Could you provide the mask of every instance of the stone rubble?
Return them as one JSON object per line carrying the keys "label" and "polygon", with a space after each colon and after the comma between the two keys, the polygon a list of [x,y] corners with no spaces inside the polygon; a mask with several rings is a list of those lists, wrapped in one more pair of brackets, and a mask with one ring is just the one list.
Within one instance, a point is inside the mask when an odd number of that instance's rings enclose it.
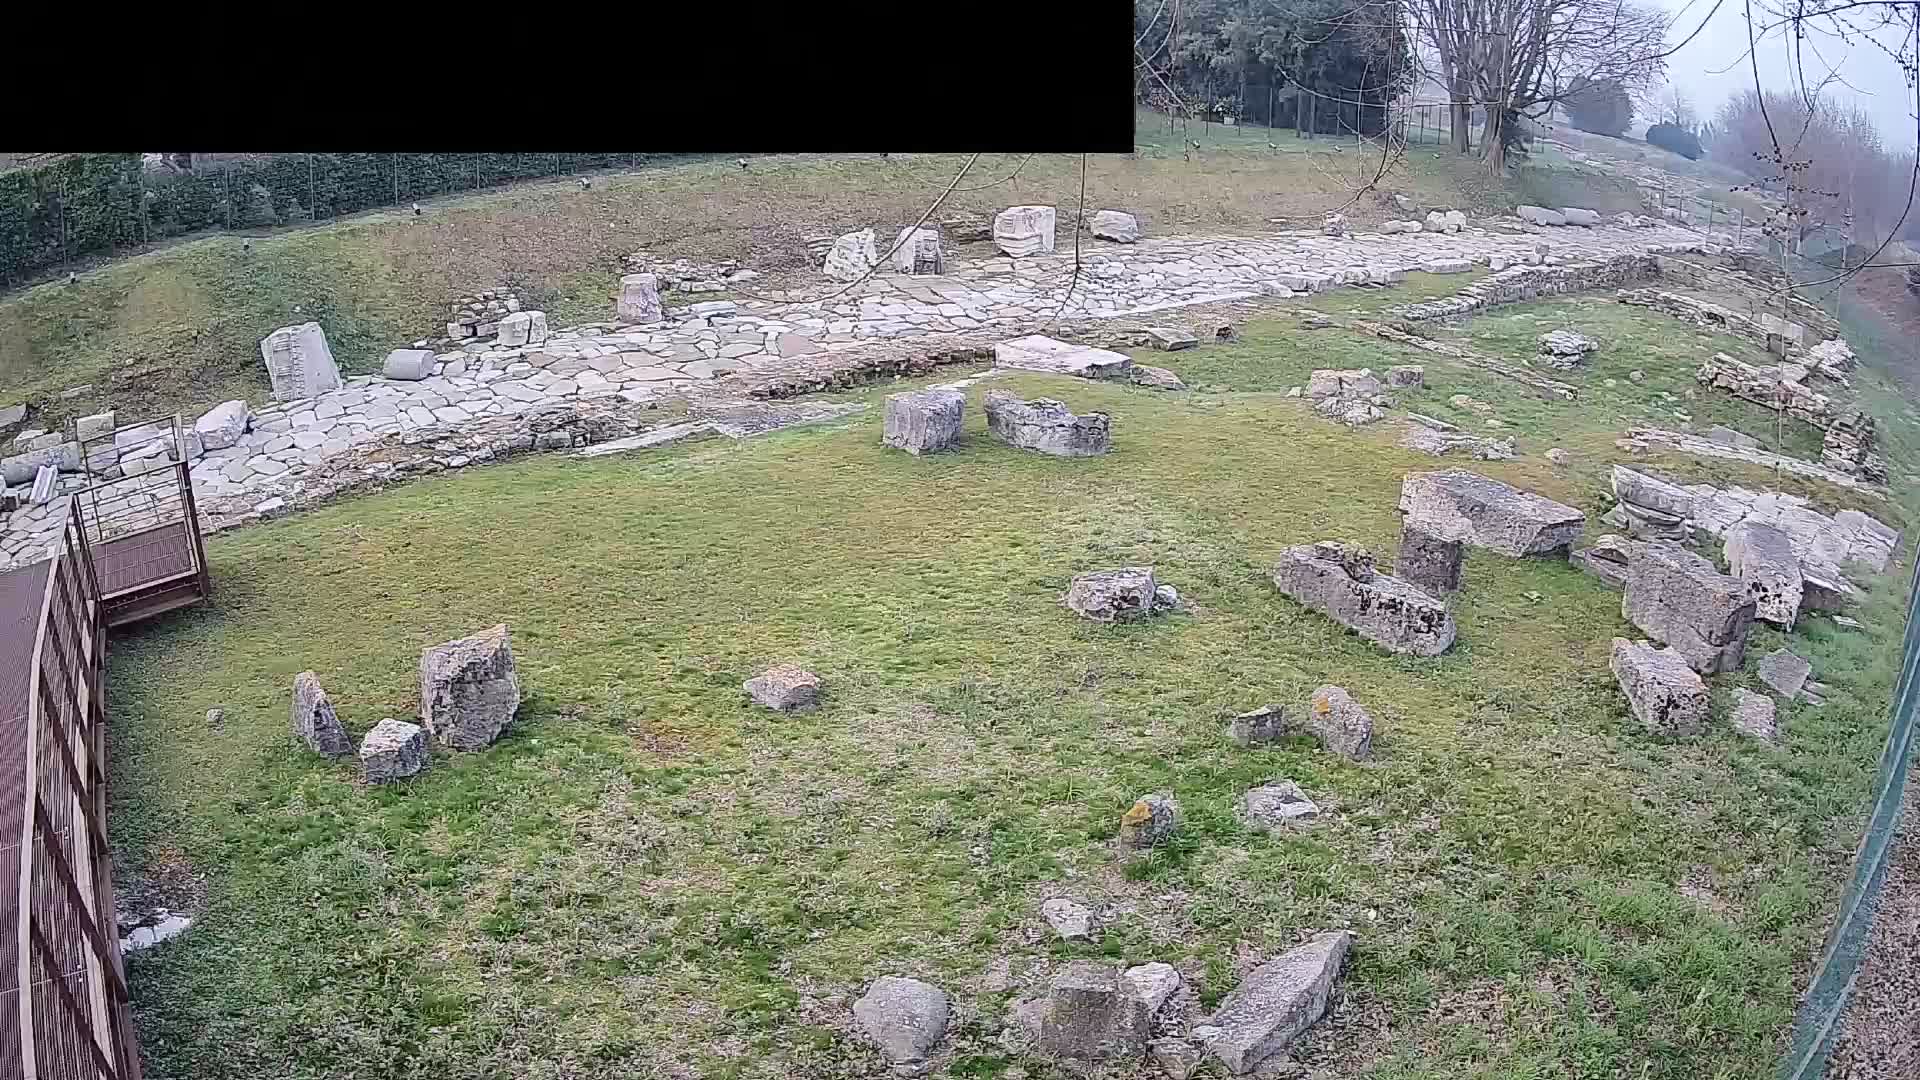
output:
{"label": "stone rubble", "polygon": [[424,649],[420,661],[420,710],[425,727],[443,744],[455,750],[479,751],[492,745],[512,720],[521,702],[521,691],[507,625],[498,624],[476,634]]}
{"label": "stone rubble", "polygon": [[1787,535],[1770,524],[1743,520],[1726,531],[1723,549],[1731,574],[1745,583],[1756,606],[1755,617],[1788,631],[1793,629],[1804,594],[1804,579],[1799,560]]}
{"label": "stone rubble", "polygon": [[1362,549],[1342,543],[1323,542],[1287,548],[1273,570],[1273,579],[1279,590],[1312,610],[1322,613],[1389,651],[1418,656],[1437,656],[1451,646],[1456,636],[1454,621],[1443,603],[1412,584],[1392,576],[1376,573],[1370,556]]}
{"label": "stone rubble", "polygon": [[1877,485],[1885,480],[1872,481],[1845,471],[1760,449],[1757,442],[1730,429],[1719,429],[1752,442],[1750,446],[1723,435],[1715,438],[1711,429],[1705,437],[1683,432],[1638,427],[1629,429],[1625,440],[1629,448],[1637,452],[1658,445],[1705,457],[1742,461],[1794,475],[1819,480],[1851,490],[1879,493]]}
{"label": "stone rubble", "polygon": [[1068,898],[1054,897],[1043,901],[1040,908],[1041,916],[1061,939],[1067,941],[1087,940],[1094,933],[1094,914],[1092,909]]}
{"label": "stone rubble", "polygon": [[616,299],[616,316],[621,323],[636,324],[648,324],[662,321],[664,317],[660,294],[660,278],[653,273],[635,273],[623,276],[620,280],[620,291]]}
{"label": "stone rubble", "polygon": [[1257,787],[1243,794],[1239,809],[1240,819],[1250,827],[1261,832],[1281,832],[1297,823],[1311,821],[1319,815],[1319,808],[1292,780],[1280,780]]}
{"label": "stone rubble", "polygon": [[501,289],[485,291],[453,301],[445,328],[447,342],[458,342],[470,339],[494,337],[497,332],[499,321],[507,315],[520,310],[522,302],[512,290]]}
{"label": "stone rubble", "polygon": [[1710,697],[1705,683],[1683,655],[1672,648],[1656,648],[1646,642],[1633,642],[1617,637],[1612,640],[1611,669],[1628,701],[1631,714],[1655,734],[1678,737],[1694,735],[1705,729],[1710,705]]}
{"label": "stone rubble", "polygon": [[1537,350],[1543,363],[1549,367],[1566,370],[1572,369],[1583,363],[1587,355],[1597,350],[1598,344],[1586,336],[1568,330],[1554,330],[1540,336]]}
{"label": "stone rubble", "polygon": [[1787,649],[1783,648],[1768,654],[1762,658],[1757,667],[1758,677],[1763,684],[1789,701],[1796,700],[1808,684],[1812,669],[1808,661]]}
{"label": "stone rubble", "polygon": [[1452,469],[1439,472],[1413,473],[1404,478],[1399,506],[1406,519],[1434,537],[1462,540],[1469,544],[1516,557],[1549,554],[1566,550],[1580,537],[1586,519],[1580,511],[1471,471]]}
{"label": "stone rubble", "polygon": [[1456,454],[1478,460],[1496,461],[1513,459],[1516,452],[1515,440],[1511,438],[1497,439],[1480,437],[1452,431],[1440,431],[1416,422],[1407,428],[1398,443],[1402,448],[1435,457],[1443,457]]}
{"label": "stone rubble", "polygon": [[[1074,577],[1061,600],[1067,607],[1084,618],[1101,622],[1129,621],[1149,616],[1170,606],[1163,602],[1151,565],[1084,572]],[[1176,591],[1173,603],[1178,604]]]}
{"label": "stone rubble", "polygon": [[1733,705],[1731,715],[1732,725],[1736,731],[1765,742],[1773,742],[1777,733],[1776,707],[1773,698],[1737,687],[1732,694]]}

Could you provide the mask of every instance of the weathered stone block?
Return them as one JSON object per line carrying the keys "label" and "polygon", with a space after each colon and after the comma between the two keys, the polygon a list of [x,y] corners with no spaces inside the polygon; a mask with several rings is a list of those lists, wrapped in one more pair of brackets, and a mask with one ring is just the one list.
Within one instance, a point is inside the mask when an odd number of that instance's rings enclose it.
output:
{"label": "weathered stone block", "polygon": [[874,981],[852,1007],[856,1025],[899,1075],[922,1076],[931,1069],[930,1056],[944,1037],[949,1023],[950,1003],[946,993],[931,984],[916,979],[883,975]]}
{"label": "weathered stone block", "polygon": [[1140,228],[1135,215],[1115,210],[1100,210],[1091,215],[1090,230],[1096,238],[1122,243],[1135,243],[1140,237]]}
{"label": "weathered stone block", "polygon": [[1788,536],[1774,526],[1754,521],[1741,521],[1725,532],[1723,549],[1733,576],[1744,582],[1755,605],[1755,617],[1788,630],[1793,629],[1804,595],[1804,579],[1800,561]]}
{"label": "weathered stone block", "polygon": [[822,266],[824,275],[839,282],[854,282],[871,273],[879,261],[874,231],[870,228],[837,237]]}
{"label": "weathered stone block", "polygon": [[949,449],[959,441],[964,420],[965,393],[952,390],[928,390],[890,395],[885,399],[883,443],[916,455]]}
{"label": "weathered stone block", "polygon": [[111,410],[100,413],[77,418],[74,423],[74,436],[77,441],[86,442],[99,438],[112,432],[116,423],[116,413]]}
{"label": "weathered stone block", "polygon": [[1370,558],[1345,545],[1324,543],[1287,548],[1272,573],[1275,584],[1284,594],[1358,632],[1362,637],[1394,652],[1423,656],[1439,655],[1452,645],[1456,635],[1455,624],[1443,603],[1405,580],[1373,572]]}
{"label": "weathered stone block", "polygon": [[620,292],[617,299],[616,316],[619,322],[626,324],[647,324],[661,322],[663,318],[658,275],[650,273],[637,273],[623,276],[620,280]]}
{"label": "weathered stone block", "polygon": [[1398,365],[1387,368],[1385,386],[1395,389],[1419,388],[1424,386],[1424,367],[1420,365]]}
{"label": "weathered stone block", "polygon": [[1078,457],[1105,454],[1110,450],[1110,416],[1102,411],[1076,416],[1061,401],[1046,398],[1024,401],[1007,391],[993,390],[986,393],[985,404],[989,432],[995,439],[1012,446],[1055,456]]}
{"label": "weathered stone block", "polygon": [[1399,507],[1409,521],[1434,537],[1456,539],[1508,555],[1519,556],[1547,554],[1567,549],[1581,536],[1585,516],[1576,509],[1460,468],[1443,471],[1410,474],[1404,479]]}
{"label": "weathered stone block", "polygon": [[742,684],[743,691],[757,704],[782,712],[799,712],[811,710],[818,705],[821,683],[817,675],[805,669],[792,665],[778,665]]}
{"label": "weathered stone block", "polygon": [[1150,344],[1156,349],[1163,351],[1178,351],[1196,346],[1199,342],[1196,336],[1181,328],[1160,326],[1147,328],[1147,333]]}
{"label": "weathered stone block", "polygon": [[1771,743],[1777,735],[1777,720],[1775,703],[1769,696],[1753,692],[1737,687],[1732,694],[1732,710],[1730,718],[1735,730],[1745,735]]}
{"label": "weathered stone block", "polygon": [[268,371],[274,400],[285,401],[307,398],[339,388],[342,380],[321,327],[316,321],[277,329],[260,342],[260,351]]}
{"label": "weathered stone block", "polygon": [[512,720],[522,698],[507,625],[499,624],[479,633],[425,649],[420,660],[421,714],[428,730],[442,743],[456,750],[482,750],[493,744]]}
{"label": "weathered stone block", "polygon": [[993,239],[997,247],[1007,256],[1018,257],[1052,253],[1055,249],[1056,212],[1052,206],[1014,206],[997,213],[993,223]]}
{"label": "weathered stone block", "polygon": [[419,725],[387,717],[369,731],[360,744],[359,753],[365,780],[370,783],[388,782],[412,776],[421,771],[427,761],[427,743],[424,729]]}
{"label": "weathered stone block", "polygon": [[1141,849],[1155,846],[1168,840],[1182,821],[1181,807],[1171,794],[1162,792],[1143,796],[1136,800],[1122,816],[1118,838],[1122,849]]}
{"label": "weathered stone block", "polygon": [[310,670],[298,674],[294,681],[290,715],[290,724],[293,734],[315,752],[334,757],[346,755],[353,751],[352,745],[315,673]]}
{"label": "weathered stone block", "polygon": [[543,344],[549,337],[548,321],[543,311],[518,311],[507,315],[500,320],[498,327],[498,343],[501,348],[520,348]]}
{"label": "weathered stone block", "polygon": [[1062,341],[1041,335],[1030,335],[994,344],[995,364],[999,367],[1070,375],[1089,378],[1111,378],[1126,374],[1132,367],[1132,359],[1123,353]]}
{"label": "weathered stone block", "polygon": [[429,349],[397,349],[389,352],[383,364],[383,376],[388,379],[402,381],[419,381],[430,377],[434,371],[437,356]]}
{"label": "weathered stone block", "polygon": [[1084,1061],[1132,1060],[1143,1056],[1151,1036],[1151,1013],[1117,966],[1090,961],[1073,961],[1056,974],[1039,1016],[1036,1046],[1042,1053]]}
{"label": "weathered stone block", "polygon": [[944,272],[944,258],[939,231],[929,228],[914,228],[910,226],[902,229],[897,237],[893,257],[893,266],[896,272],[913,275],[937,275]]}
{"label": "weathered stone block", "polygon": [[1326,685],[1317,689],[1311,697],[1301,727],[1331,751],[1353,760],[1370,760],[1375,721],[1368,711],[1351,697],[1344,688],[1336,685]]}
{"label": "weathered stone block", "polygon": [[7,485],[30,485],[42,466],[51,465],[61,472],[77,472],[82,470],[81,444],[75,440],[0,459],[0,476]]}
{"label": "weathered stone block", "polygon": [[1106,622],[1127,621],[1151,615],[1155,611],[1157,586],[1151,566],[1085,572],[1075,576],[1063,598],[1063,603],[1077,614],[1092,620]]}
{"label": "weathered stone block", "polygon": [[1763,684],[1790,701],[1796,699],[1808,683],[1811,673],[1811,665],[1807,660],[1786,649],[1782,648],[1762,658],[1758,666],[1758,675]]}
{"label": "weathered stone block", "polygon": [[1420,524],[1408,519],[1403,525],[1401,540],[1395,563],[1395,575],[1435,597],[1444,597],[1460,588],[1465,545],[1463,540],[1445,538],[1429,532]]}
{"label": "weathered stone block", "polygon": [[1319,808],[1293,781],[1283,780],[1257,787],[1243,794],[1239,808],[1239,817],[1250,827],[1263,832],[1278,832],[1298,823],[1310,821],[1318,816]]}
{"label": "weathered stone block", "polygon": [[1266,1061],[1286,1050],[1299,1035],[1322,1017],[1330,1000],[1333,984],[1349,951],[1352,934],[1345,930],[1325,933],[1253,969],[1194,1033],[1208,1050],[1233,1076],[1251,1074]]}
{"label": "weathered stone block", "polygon": [[1627,699],[1632,714],[1657,735],[1690,736],[1702,731],[1708,719],[1710,700],[1706,685],[1684,656],[1672,648],[1656,648],[1645,642],[1631,642],[1623,638],[1613,638],[1610,667]]}
{"label": "weathered stone block", "polygon": [[1670,541],[1650,541],[1632,551],[1621,615],[1651,637],[1672,647],[1703,675],[1738,669],[1756,608],[1744,582],[1719,572],[1710,562]]}

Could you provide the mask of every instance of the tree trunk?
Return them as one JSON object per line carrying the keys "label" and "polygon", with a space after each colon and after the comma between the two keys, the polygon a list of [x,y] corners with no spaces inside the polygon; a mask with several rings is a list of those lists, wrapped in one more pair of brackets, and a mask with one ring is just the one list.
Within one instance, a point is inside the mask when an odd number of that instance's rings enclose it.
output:
{"label": "tree trunk", "polygon": [[1449,107],[1452,146],[1456,153],[1465,154],[1470,152],[1472,106],[1466,103],[1467,95],[1466,87],[1462,85],[1454,85],[1448,90],[1450,101]]}
{"label": "tree trunk", "polygon": [[1496,175],[1503,174],[1506,166],[1505,155],[1505,110],[1490,107],[1487,112],[1487,122],[1483,135],[1483,158],[1490,172]]}
{"label": "tree trunk", "polygon": [[1302,89],[1301,96],[1304,102],[1306,117],[1301,133],[1303,138],[1311,139],[1314,135],[1316,124],[1316,101],[1314,95]]}

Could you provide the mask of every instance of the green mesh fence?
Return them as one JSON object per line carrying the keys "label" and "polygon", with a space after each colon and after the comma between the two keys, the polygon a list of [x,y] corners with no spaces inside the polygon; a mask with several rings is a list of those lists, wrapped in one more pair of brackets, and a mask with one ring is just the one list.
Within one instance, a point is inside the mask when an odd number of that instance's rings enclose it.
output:
{"label": "green mesh fence", "polygon": [[1892,723],[1876,777],[1869,819],[1826,948],[1796,1022],[1790,1051],[1781,1071],[1786,1080],[1815,1080],[1822,1076],[1861,962],[1901,816],[1903,793],[1914,740],[1916,716],[1920,716],[1920,683],[1915,680],[1920,664],[1920,567],[1910,588],[1901,666],[1892,701]]}

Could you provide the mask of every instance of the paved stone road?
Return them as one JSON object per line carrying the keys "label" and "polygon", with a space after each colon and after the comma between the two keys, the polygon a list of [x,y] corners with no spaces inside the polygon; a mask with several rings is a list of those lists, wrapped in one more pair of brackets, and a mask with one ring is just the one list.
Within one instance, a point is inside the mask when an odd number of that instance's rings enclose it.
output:
{"label": "paved stone road", "polygon": [[[269,504],[298,489],[304,476],[338,458],[390,441],[410,441],[570,400],[609,398],[643,409],[734,374],[761,375],[855,365],[872,346],[924,338],[981,346],[1051,324],[1122,317],[1249,297],[1298,295],[1347,284],[1391,284],[1409,270],[1464,271],[1474,262],[1502,266],[1546,259],[1551,262],[1698,247],[1700,235],[1669,226],[1604,226],[1334,237],[1311,233],[1165,238],[1126,246],[1082,240],[1083,271],[1063,309],[1073,262],[1072,251],[1021,259],[954,260],[950,273],[935,278],[879,274],[849,293],[819,301],[788,293],[789,301],[710,302],[672,310],[666,323],[631,326],[592,324],[560,330],[538,346],[503,350],[479,343],[443,356],[435,375],[417,383],[358,376],[336,391],[262,410],[238,445],[205,453],[191,469],[201,511],[225,518],[253,503]],[[58,527],[62,502],[16,510],[0,535],[0,567],[39,558]]]}

